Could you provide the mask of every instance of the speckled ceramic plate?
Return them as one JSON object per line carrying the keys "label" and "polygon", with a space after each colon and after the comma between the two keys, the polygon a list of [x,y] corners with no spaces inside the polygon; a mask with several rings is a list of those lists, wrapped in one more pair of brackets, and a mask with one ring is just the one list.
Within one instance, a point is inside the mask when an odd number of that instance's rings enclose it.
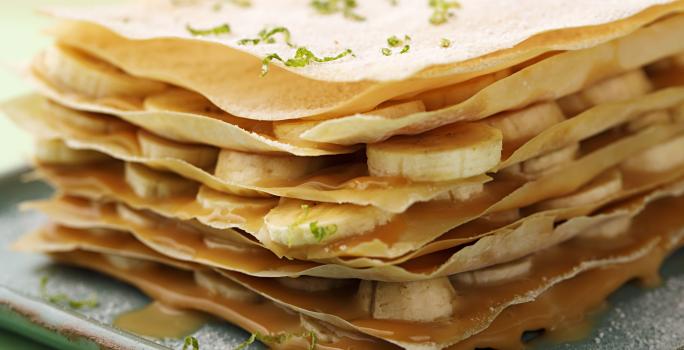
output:
{"label": "speckled ceramic plate", "polygon": [[[45,219],[36,213],[18,211],[17,206],[21,201],[45,197],[50,194],[50,189],[40,183],[23,183],[18,172],[0,178],[0,294],[0,327],[20,334],[57,349],[96,349],[104,347],[123,349],[182,349],[181,340],[147,340],[115,329],[110,325],[114,317],[124,312],[139,308],[148,303],[149,299],[133,288],[93,272],[54,265],[47,258],[37,255],[27,255],[9,251],[7,246],[20,235],[40,225]],[[645,290],[633,285],[626,285],[609,299],[610,308],[597,321],[597,326],[586,340],[567,344],[538,343],[534,348],[547,349],[640,349],[673,350],[684,346],[684,251],[669,258],[663,269],[664,281],[660,288]],[[195,334],[203,350],[230,350],[249,336],[244,331],[225,323],[215,322],[206,325]],[[55,307],[38,299],[40,278],[50,275],[50,292],[64,292],[76,297],[97,293],[100,304],[97,308],[75,312]],[[20,339],[15,339],[12,348],[31,349],[44,349],[38,345],[28,345]],[[3,336],[0,332],[0,348],[7,348],[2,342]],[[262,349],[261,345],[255,344],[250,349]]]}

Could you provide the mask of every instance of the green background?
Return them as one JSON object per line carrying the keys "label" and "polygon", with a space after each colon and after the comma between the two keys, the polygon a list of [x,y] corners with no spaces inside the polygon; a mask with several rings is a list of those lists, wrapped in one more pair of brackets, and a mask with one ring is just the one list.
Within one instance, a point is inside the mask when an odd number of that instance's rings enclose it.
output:
{"label": "green background", "polygon": [[[31,87],[20,76],[21,67],[26,64],[36,52],[50,43],[50,38],[41,33],[42,28],[46,28],[51,23],[50,19],[36,13],[37,9],[44,5],[73,4],[91,4],[105,2],[101,0],[67,0],[59,1],[37,0],[0,0],[0,42],[2,49],[0,49],[0,101],[29,92]],[[10,123],[6,118],[0,117],[0,174],[25,165],[29,160],[32,148],[32,143],[30,137]],[[0,329],[0,349],[44,350],[48,348],[7,331]]]}
{"label": "green background", "polygon": [[[73,5],[94,4],[112,2],[111,0],[0,0],[0,101],[31,91],[30,86],[20,77],[20,70],[40,48],[49,45],[50,39],[40,31],[50,25],[51,19],[36,13],[41,6],[58,5]],[[0,174],[27,163],[31,153],[32,143],[28,136],[9,122],[6,118],[0,118]]]}

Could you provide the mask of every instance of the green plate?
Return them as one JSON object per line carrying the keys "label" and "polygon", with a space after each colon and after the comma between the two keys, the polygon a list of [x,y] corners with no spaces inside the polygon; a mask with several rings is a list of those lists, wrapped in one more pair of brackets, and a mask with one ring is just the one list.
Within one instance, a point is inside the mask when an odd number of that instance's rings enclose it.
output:
{"label": "green plate", "polygon": [[[141,307],[150,300],[133,288],[93,272],[55,265],[42,255],[14,253],[7,248],[18,236],[39,226],[46,219],[34,212],[18,212],[17,205],[22,201],[47,197],[52,192],[46,185],[34,182],[24,184],[17,173],[0,178],[0,255],[3,261],[0,265],[0,327],[58,349],[97,349],[101,347],[127,349],[182,349],[181,340],[147,340],[113,328],[110,324],[116,315]],[[596,321],[598,325],[589,337],[583,341],[569,344],[552,344],[537,342],[535,347],[541,349],[658,349],[666,350],[677,349],[684,344],[684,250],[671,257],[663,267],[664,282],[660,288],[645,290],[630,284],[617,291],[609,300],[610,309]],[[205,326],[195,334],[203,350],[232,349],[248,336],[246,332],[226,323],[216,322]],[[38,299],[40,278],[50,275],[49,288],[51,293],[63,292],[78,299],[96,292],[101,306],[94,309],[75,311],[58,308]],[[6,332],[0,332],[0,348],[23,349],[42,349],[46,348]],[[256,343],[251,349],[264,348]]]}

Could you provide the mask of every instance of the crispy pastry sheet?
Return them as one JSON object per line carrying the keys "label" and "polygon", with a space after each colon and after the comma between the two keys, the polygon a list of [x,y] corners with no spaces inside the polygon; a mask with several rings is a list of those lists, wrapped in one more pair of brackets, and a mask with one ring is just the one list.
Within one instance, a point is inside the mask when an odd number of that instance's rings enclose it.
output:
{"label": "crispy pastry sheet", "polygon": [[[69,22],[53,31],[57,40],[84,49],[113,63],[132,74],[165,81],[200,92],[221,108],[237,116],[268,120],[291,119],[314,115],[340,115],[367,110],[387,99],[438,85],[442,85],[514,65],[549,51],[587,48],[625,35],[661,17],[682,11],[682,1],[621,1],[576,3],[526,1],[519,5],[530,9],[522,12],[517,4],[515,13],[524,14],[522,18],[501,18],[497,14],[507,16],[514,11],[500,11],[512,5],[505,1],[464,1],[458,17],[441,26],[428,24],[430,9],[425,3],[388,8],[388,4],[361,5],[374,17],[362,23],[356,23],[339,16],[317,16],[305,1],[259,2],[246,11],[211,12],[210,1],[205,6],[179,7],[160,0],[128,7],[53,10],[48,12],[60,18],[82,22]],[[287,26],[293,32],[293,41],[320,53],[332,55],[347,48],[353,49],[357,56],[326,64],[317,64],[294,70],[279,69],[276,63],[266,79],[259,79],[261,60],[267,53],[278,52],[289,58],[294,50],[282,44],[276,45],[238,46],[237,40],[255,35],[272,15],[276,23]],[[233,34],[215,37],[189,37],[185,24],[196,16],[209,24],[223,23],[234,15]],[[383,56],[379,51],[394,25],[400,34],[409,29],[413,49],[404,55]],[[438,40],[455,32],[460,34],[448,50],[439,47]],[[188,65],[186,52],[196,52],[189,60],[198,64]],[[139,17],[142,12],[152,17]],[[357,30],[365,35],[352,35]],[[374,80],[391,82],[377,84]],[[155,11],[145,11],[151,5]]]}

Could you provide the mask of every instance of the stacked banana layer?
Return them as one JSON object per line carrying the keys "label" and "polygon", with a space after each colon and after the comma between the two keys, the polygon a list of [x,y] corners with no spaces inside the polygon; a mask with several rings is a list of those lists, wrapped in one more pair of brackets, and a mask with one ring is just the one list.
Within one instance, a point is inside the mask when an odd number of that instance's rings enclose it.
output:
{"label": "stacked banana layer", "polygon": [[[37,138],[35,175],[58,189],[54,198],[24,204],[48,215],[52,222],[17,242],[16,249],[48,253],[60,261],[96,270],[133,284],[163,304],[212,313],[255,333],[273,348],[370,349],[435,349],[520,348],[523,331],[544,329],[548,332],[573,326],[599,307],[610,293],[630,279],[653,280],[663,259],[684,243],[684,36],[684,15],[675,15],[682,3],[651,7],[627,20],[607,24],[610,35],[546,49],[517,46],[517,55],[499,55],[477,69],[433,71],[390,82],[342,82],[311,78],[272,63],[268,76],[259,77],[260,60],[216,43],[190,39],[126,37],[111,23],[68,15],[52,32],[56,44],[36,56],[27,72],[38,92],[5,103],[6,115]],[[304,93],[309,100],[283,108]]]}

